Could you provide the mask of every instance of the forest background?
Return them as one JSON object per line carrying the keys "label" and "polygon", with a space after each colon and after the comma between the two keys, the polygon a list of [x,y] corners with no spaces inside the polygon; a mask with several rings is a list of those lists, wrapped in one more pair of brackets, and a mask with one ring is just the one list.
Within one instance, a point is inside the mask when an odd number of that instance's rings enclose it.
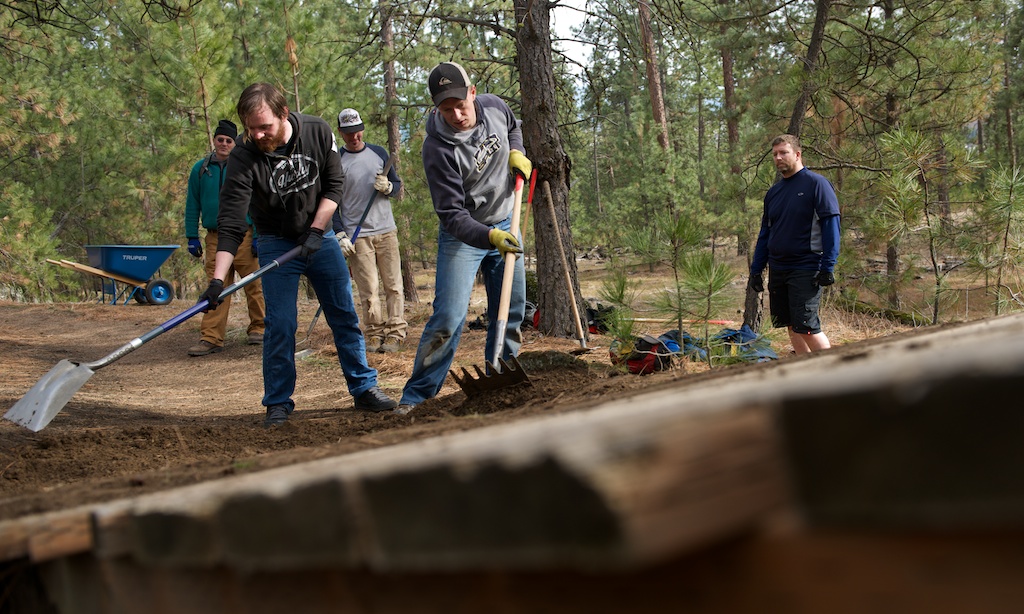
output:
{"label": "forest background", "polygon": [[[802,137],[805,164],[832,180],[841,201],[844,234],[835,296],[928,323],[954,317],[973,291],[991,314],[1017,306],[1024,221],[1024,174],[1019,170],[1022,6],[1009,0],[797,1],[769,0],[600,0],[575,9],[536,0],[380,1],[12,0],[0,4],[0,141],[7,152],[0,164],[0,299],[23,301],[81,300],[95,289],[95,280],[47,264],[47,258],[85,261],[85,244],[183,245],[183,212],[188,171],[208,151],[218,118],[231,118],[239,92],[249,83],[268,80],[286,92],[292,110],[321,116],[333,127],[342,107],[359,109],[367,128],[365,140],[387,146],[397,159],[405,194],[395,203],[404,262],[431,266],[437,227],[420,161],[424,117],[430,107],[425,76],[439,60],[464,64],[480,91],[498,94],[522,117],[528,153],[540,174],[528,232],[532,241],[543,329],[571,331],[566,309],[544,309],[567,301],[556,237],[570,252],[602,246],[612,279],[606,300],[626,303],[639,270],[668,269],[671,281],[654,303],[674,317],[713,317],[717,296],[747,273],[742,265],[757,235],[764,193],[777,176],[769,151],[771,138],[786,131]],[[163,267],[162,276],[176,281],[181,297],[194,296],[206,284],[200,263],[180,250]],[[571,42],[551,31],[552,10],[577,12]]]}

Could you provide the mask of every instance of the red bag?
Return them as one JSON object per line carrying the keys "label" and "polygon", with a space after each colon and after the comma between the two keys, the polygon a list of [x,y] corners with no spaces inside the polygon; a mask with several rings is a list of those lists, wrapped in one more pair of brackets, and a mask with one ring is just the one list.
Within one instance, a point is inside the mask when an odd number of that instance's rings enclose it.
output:
{"label": "red bag", "polygon": [[632,351],[627,355],[623,355],[621,344],[616,340],[612,342],[609,349],[611,361],[615,364],[625,363],[630,373],[642,375],[664,370],[671,366],[672,358],[672,353],[661,340],[649,335],[642,335],[634,338]]}

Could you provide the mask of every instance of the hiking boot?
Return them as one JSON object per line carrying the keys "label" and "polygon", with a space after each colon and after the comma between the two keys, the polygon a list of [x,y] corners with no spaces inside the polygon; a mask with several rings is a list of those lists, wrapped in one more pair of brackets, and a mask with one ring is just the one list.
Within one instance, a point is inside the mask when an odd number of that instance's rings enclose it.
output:
{"label": "hiking boot", "polygon": [[187,352],[189,356],[203,356],[215,353],[220,352],[224,349],[223,346],[215,345],[205,340],[201,340],[198,344],[189,348]]}
{"label": "hiking boot", "polygon": [[263,424],[264,428],[269,428],[283,424],[288,421],[289,414],[288,409],[285,405],[276,405],[267,407],[267,413]]}
{"label": "hiking boot", "polygon": [[399,415],[404,415],[408,414],[415,409],[416,406],[413,404],[401,404],[393,410],[393,413]]}
{"label": "hiking boot", "polygon": [[386,341],[379,347],[378,352],[383,353],[389,353],[398,352],[400,349],[402,344],[402,340],[396,337],[387,337]]}
{"label": "hiking boot", "polygon": [[376,337],[371,337],[366,340],[366,349],[367,353],[374,353],[380,351],[383,341],[382,337],[378,337],[374,336]]}
{"label": "hiking boot", "polygon": [[248,345],[262,345],[264,337],[264,333],[249,333],[247,339]]}
{"label": "hiking boot", "polygon": [[399,404],[385,394],[376,385],[363,393],[355,399],[355,409],[358,410],[377,412],[393,409]]}

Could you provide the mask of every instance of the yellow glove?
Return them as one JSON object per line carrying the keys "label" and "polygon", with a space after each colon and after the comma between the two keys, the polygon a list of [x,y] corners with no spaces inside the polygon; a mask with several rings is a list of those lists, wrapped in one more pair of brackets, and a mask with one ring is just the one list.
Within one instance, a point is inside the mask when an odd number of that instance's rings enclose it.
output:
{"label": "yellow glove", "polygon": [[500,253],[503,258],[508,253],[513,253],[517,254],[522,253],[522,249],[517,238],[509,232],[495,228],[490,230],[488,237],[490,242]]}
{"label": "yellow glove", "polygon": [[386,196],[392,192],[393,188],[393,184],[389,181],[385,175],[381,174],[376,176],[374,183],[374,189]]}
{"label": "yellow glove", "polygon": [[524,155],[526,154],[514,149],[510,151],[509,160],[509,166],[511,171],[515,173],[519,173],[523,176],[525,180],[528,180],[532,171],[532,162]]}

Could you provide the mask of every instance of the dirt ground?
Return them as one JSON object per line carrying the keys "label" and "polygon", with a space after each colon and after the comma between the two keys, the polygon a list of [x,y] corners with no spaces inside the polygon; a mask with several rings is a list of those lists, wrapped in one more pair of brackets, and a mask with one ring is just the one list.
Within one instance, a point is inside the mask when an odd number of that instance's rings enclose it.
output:
{"label": "dirt ground", "polygon": [[[318,304],[300,300],[299,350],[310,349],[312,354],[299,360],[295,411],[288,424],[272,429],[263,429],[261,347],[245,345],[246,312],[240,296],[234,299],[225,351],[205,357],[189,357],[185,350],[198,340],[199,315],[95,372],[47,427],[37,433],[0,419],[0,520],[124,497],[227,476],[557,412],[582,410],[596,400],[693,376],[701,369],[691,364],[640,378],[610,364],[607,338],[595,335],[588,344],[594,351],[577,357],[570,353],[581,346],[573,339],[547,338],[528,328],[520,357],[532,384],[505,389],[487,397],[468,399],[450,377],[440,395],[405,416],[354,411],[327,327],[322,318],[307,339],[306,332]],[[179,300],[165,306],[84,303],[32,305],[0,301],[0,407],[5,412],[62,358],[82,363],[98,360],[185,310],[189,304]],[[409,307],[410,335],[400,353],[370,355],[382,389],[397,400],[409,373],[429,303]],[[484,330],[465,331],[455,365],[483,365]],[[483,304],[471,306],[470,319],[483,312]]]}

